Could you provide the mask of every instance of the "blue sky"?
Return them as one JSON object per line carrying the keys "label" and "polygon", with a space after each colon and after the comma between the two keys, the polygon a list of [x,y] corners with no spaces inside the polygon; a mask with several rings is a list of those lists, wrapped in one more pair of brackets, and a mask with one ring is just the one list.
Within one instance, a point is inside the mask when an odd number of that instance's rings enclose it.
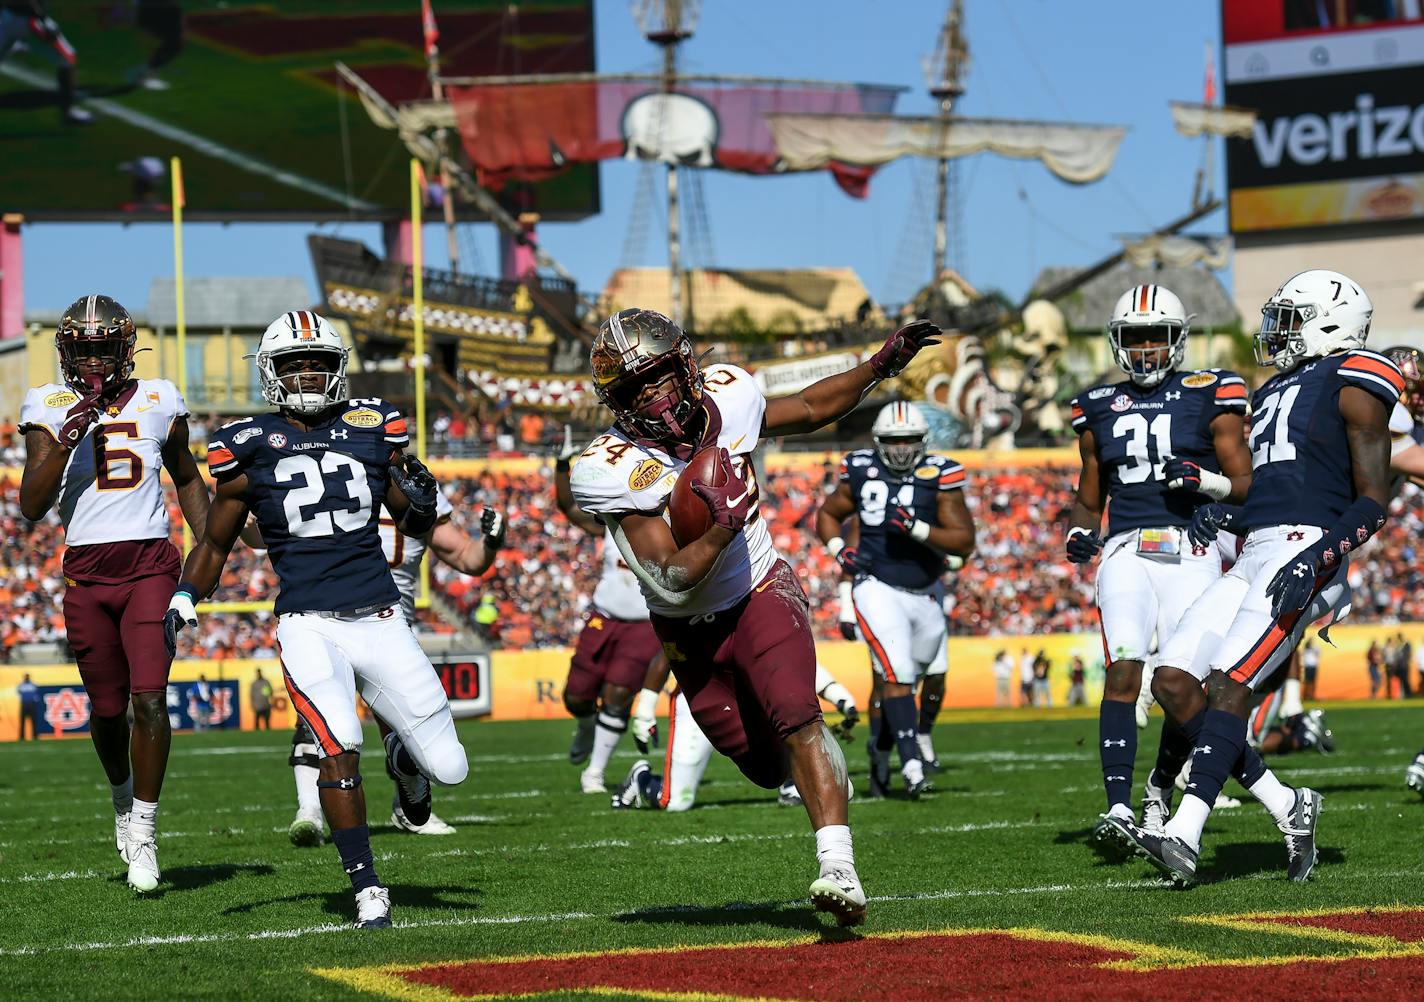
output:
{"label": "blue sky", "polygon": [[[1039,165],[982,155],[963,161],[965,271],[971,282],[1021,296],[1042,266],[1086,264],[1117,248],[1116,234],[1141,232],[1186,211],[1202,145],[1173,131],[1166,101],[1200,99],[1204,44],[1218,45],[1218,8],[1214,0],[1144,3],[1139,0],[969,0],[966,14],[972,64],[960,111],[966,115],[1124,124],[1131,127],[1111,175],[1094,185],[1072,187]],[[865,201],[851,200],[824,174],[759,179],[709,172],[703,180],[717,267],[851,266],[876,297],[900,302],[928,278],[934,170],[927,162],[903,161],[880,170]],[[931,112],[920,61],[932,52],[945,6],[940,0],[705,0],[697,34],[683,49],[688,71],[844,79],[906,85],[898,109],[909,113]],[[49,224],[25,229],[26,311],[60,309],[82,293],[99,288],[142,310],[151,279],[172,274],[171,230],[168,226]],[[623,258],[639,165],[615,161],[602,166],[604,212],[584,222],[541,226],[541,239],[588,290],[597,291],[619,264],[661,265],[662,209],[656,206],[641,257]],[[311,225],[237,224],[185,227],[188,276],[297,275],[317,291],[304,239]],[[598,62],[603,70],[652,70],[658,63],[622,0],[596,0]],[[492,227],[479,226],[474,239],[482,272],[491,274],[498,261]],[[346,223],[320,229],[379,245],[378,228]],[[444,233],[429,226],[425,244],[430,265],[446,264]],[[1225,214],[1217,213],[1196,226],[1201,233],[1224,230]]]}

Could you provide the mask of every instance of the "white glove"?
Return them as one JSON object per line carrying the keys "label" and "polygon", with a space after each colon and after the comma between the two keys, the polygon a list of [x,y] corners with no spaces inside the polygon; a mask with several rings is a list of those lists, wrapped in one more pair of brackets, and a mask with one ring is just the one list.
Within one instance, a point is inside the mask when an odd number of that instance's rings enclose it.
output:
{"label": "white glove", "polygon": [[839,629],[844,640],[856,640],[856,619],[851,582],[843,580],[838,585],[839,611]]}
{"label": "white glove", "polygon": [[640,752],[647,753],[650,747],[657,747],[658,743],[656,712],[656,708],[660,693],[655,690],[643,688],[636,698],[631,719],[631,728],[635,744]]}
{"label": "white glove", "polygon": [[575,443],[573,438],[571,426],[566,424],[564,427],[564,433],[562,446],[558,454],[557,459],[565,461],[570,460],[582,451]]}
{"label": "white glove", "polygon": [[176,656],[176,642],[178,632],[185,626],[197,627],[198,621],[193,594],[187,585],[181,585],[175,592],[171,599],[163,621],[165,647],[170,657]]}

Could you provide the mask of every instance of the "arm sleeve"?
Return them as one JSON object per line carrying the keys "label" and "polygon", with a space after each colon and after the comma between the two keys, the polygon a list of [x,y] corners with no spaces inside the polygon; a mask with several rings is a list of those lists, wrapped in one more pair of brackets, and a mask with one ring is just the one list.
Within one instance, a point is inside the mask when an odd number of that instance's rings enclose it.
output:
{"label": "arm sleeve", "polygon": [[379,406],[383,417],[383,430],[384,441],[395,447],[403,448],[409,445],[409,435],[406,421],[400,411],[382,400]]}
{"label": "arm sleeve", "polygon": [[1081,403],[1079,398],[1074,398],[1071,402],[1070,406],[1071,418],[1071,426],[1074,432],[1081,434],[1087,427],[1088,422],[1086,413]]}
{"label": "arm sleeve", "polygon": [[1397,367],[1385,356],[1367,350],[1351,350],[1336,371],[1344,384],[1358,386],[1379,398],[1392,410],[1404,389],[1404,379]]}
{"label": "arm sleeve", "polygon": [[963,490],[967,481],[966,471],[961,464],[953,460],[946,459],[940,465],[940,471],[938,481],[938,491],[948,491]]}
{"label": "arm sleeve", "polygon": [[1248,389],[1245,380],[1234,372],[1222,371],[1215,390],[1213,417],[1220,413],[1243,415],[1247,412],[1249,397]]}
{"label": "arm sleeve", "polygon": [[210,475],[219,483],[235,479],[243,473],[252,448],[247,444],[253,439],[260,439],[264,431],[252,418],[226,424],[212,434],[208,442],[206,460]]}

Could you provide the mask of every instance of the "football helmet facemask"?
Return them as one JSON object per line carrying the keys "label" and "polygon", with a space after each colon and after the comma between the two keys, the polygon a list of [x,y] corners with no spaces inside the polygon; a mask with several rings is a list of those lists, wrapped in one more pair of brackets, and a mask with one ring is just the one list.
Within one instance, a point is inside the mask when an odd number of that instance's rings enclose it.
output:
{"label": "football helmet facemask", "polygon": [[63,314],[56,333],[56,345],[65,384],[81,397],[121,385],[131,377],[136,343],[135,325],[128,311],[112,298],[104,295],[89,295],[76,300]]}
{"label": "football helmet facemask", "polygon": [[[274,406],[300,414],[313,415],[347,398],[346,376],[348,352],[339,335],[327,320],[310,311],[289,311],[271,323],[263,334],[257,351],[243,357],[255,358],[263,397]],[[294,357],[324,356],[322,368],[280,375],[281,363]]]}
{"label": "football helmet facemask", "polygon": [[1118,299],[1107,326],[1107,334],[1115,362],[1134,384],[1146,388],[1158,385],[1180,365],[1184,357],[1190,320],[1179,298],[1165,287],[1150,284],[1136,286]]}
{"label": "football helmet facemask", "polygon": [[1278,371],[1287,371],[1302,359],[1321,357],[1343,349],[1364,347],[1367,339],[1373,310],[1371,299],[1355,282],[1341,273],[1319,269],[1299,273],[1283,283],[1262,307],[1262,322],[1253,342],[1257,364],[1274,366]]}
{"label": "football helmet facemask", "polygon": [[929,431],[928,423],[921,410],[911,402],[897,401],[886,405],[879,411],[871,429],[876,452],[883,464],[894,473],[905,474],[916,467],[925,456]]}
{"label": "football helmet facemask", "polygon": [[634,308],[615,313],[601,325],[590,354],[595,390],[600,400],[614,413],[616,425],[628,435],[659,441],[681,442],[689,435],[702,401],[704,381],[688,335],[668,318],[654,311]]}

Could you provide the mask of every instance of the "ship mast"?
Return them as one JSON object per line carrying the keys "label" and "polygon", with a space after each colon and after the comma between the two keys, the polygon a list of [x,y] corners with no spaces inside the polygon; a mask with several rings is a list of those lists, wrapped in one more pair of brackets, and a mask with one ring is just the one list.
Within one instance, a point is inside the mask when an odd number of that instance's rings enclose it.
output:
{"label": "ship mast", "polygon": [[[967,40],[963,33],[963,0],[952,0],[940,33],[935,55],[926,63],[926,74],[930,95],[938,101],[942,133],[946,135],[951,126],[954,103],[964,92],[963,79],[967,71],[969,60]],[[958,198],[960,193],[951,191],[951,160],[939,157],[936,166],[936,200],[932,284],[937,285],[946,267],[949,236],[949,203],[951,197]]]}

